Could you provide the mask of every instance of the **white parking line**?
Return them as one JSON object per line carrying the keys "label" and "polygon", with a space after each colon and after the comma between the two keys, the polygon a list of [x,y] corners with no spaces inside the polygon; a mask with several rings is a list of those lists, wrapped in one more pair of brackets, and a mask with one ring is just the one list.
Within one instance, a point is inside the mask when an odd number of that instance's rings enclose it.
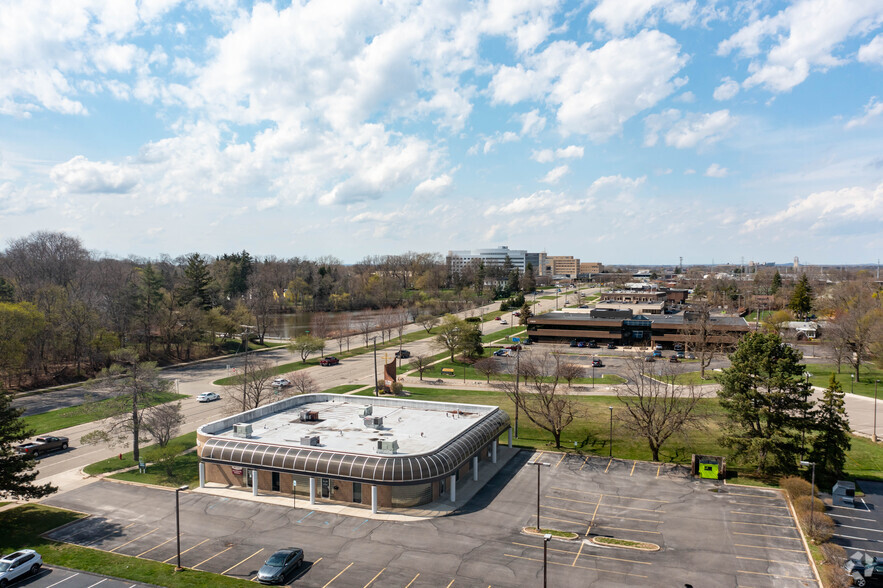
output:
{"label": "white parking line", "polygon": [[876,520],[875,519],[871,519],[859,517],[852,517],[844,515],[842,515],[836,514],[838,515],[833,515],[838,518],[849,519],[865,521],[872,522],[876,522]]}
{"label": "white parking line", "polygon": [[834,534],[834,536],[842,538],[872,542],[879,543],[883,543],[883,540],[875,539],[871,539],[863,537],[848,536],[846,535]]}
{"label": "white parking line", "polygon": [[92,588],[106,581],[108,579],[106,578],[105,578],[93,584],[86,588]]}
{"label": "white parking line", "polygon": [[863,498],[860,498],[860,499],[864,506],[866,511],[871,512],[871,510],[867,505]]}
{"label": "white parking line", "polygon": [[48,588],[53,588],[53,587],[74,577],[79,575],[79,573],[74,573],[74,574],[63,579],[47,587]]}
{"label": "white parking line", "polygon": [[883,533],[883,530],[879,529],[868,528],[853,526],[844,525],[838,524],[837,526],[839,527],[853,529],[863,530],[872,532]]}

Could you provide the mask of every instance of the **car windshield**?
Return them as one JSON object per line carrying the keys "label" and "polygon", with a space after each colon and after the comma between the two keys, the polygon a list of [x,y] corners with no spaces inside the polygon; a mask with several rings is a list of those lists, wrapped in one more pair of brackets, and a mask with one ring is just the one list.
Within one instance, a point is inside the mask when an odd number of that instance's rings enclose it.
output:
{"label": "car windshield", "polygon": [[0,562],[0,572],[4,572],[8,570],[11,564],[7,562]]}
{"label": "car windshield", "polygon": [[277,552],[270,557],[267,561],[267,565],[278,567],[283,565],[287,556],[288,556],[288,552]]}

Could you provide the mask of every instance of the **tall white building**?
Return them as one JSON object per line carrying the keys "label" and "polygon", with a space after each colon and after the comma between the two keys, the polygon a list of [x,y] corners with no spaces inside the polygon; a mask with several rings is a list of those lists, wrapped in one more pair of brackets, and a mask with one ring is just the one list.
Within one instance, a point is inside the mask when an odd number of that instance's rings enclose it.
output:
{"label": "tall white building", "polygon": [[528,258],[528,252],[525,250],[517,250],[509,249],[508,246],[502,246],[497,248],[449,251],[446,261],[448,265],[453,273],[458,273],[465,267],[474,261],[479,260],[484,262],[485,267],[497,265],[503,266],[508,255],[508,257],[513,267],[517,269],[520,273],[524,273]]}

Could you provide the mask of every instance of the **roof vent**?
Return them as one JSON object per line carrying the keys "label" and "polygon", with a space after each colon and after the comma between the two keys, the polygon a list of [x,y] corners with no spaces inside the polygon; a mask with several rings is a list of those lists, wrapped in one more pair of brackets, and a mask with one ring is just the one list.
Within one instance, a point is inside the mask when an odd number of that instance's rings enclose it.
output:
{"label": "roof vent", "polygon": [[364,419],[364,425],[369,428],[379,429],[383,429],[383,417],[377,416],[365,416]]}
{"label": "roof vent", "polygon": [[360,416],[363,417],[369,416],[373,414],[373,405],[368,405],[361,410]]}
{"label": "roof vent", "polygon": [[317,435],[310,436],[304,436],[300,438],[300,444],[307,446],[320,446],[320,437]]}
{"label": "roof vent", "polygon": [[391,439],[393,440],[377,440],[377,452],[383,454],[396,454],[399,447],[397,440]]}
{"label": "roof vent", "polygon": [[252,432],[252,424],[245,424],[239,423],[233,425],[233,435],[238,437],[247,438],[251,438]]}
{"label": "roof vent", "polygon": [[318,411],[302,410],[299,415],[300,421],[305,422],[314,422],[319,420],[319,415]]}

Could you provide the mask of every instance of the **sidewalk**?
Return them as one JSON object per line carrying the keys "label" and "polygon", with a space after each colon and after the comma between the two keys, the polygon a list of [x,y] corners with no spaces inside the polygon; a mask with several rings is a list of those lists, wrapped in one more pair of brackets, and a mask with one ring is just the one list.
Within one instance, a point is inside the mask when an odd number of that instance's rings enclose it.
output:
{"label": "sidewalk", "polygon": [[289,496],[261,494],[253,496],[250,489],[237,489],[217,483],[207,483],[205,488],[193,487],[192,492],[232,499],[244,500],[314,511],[361,518],[390,521],[413,521],[426,520],[449,515],[466,505],[521,449],[503,445],[498,445],[496,465],[486,461],[480,462],[478,481],[473,481],[472,474],[459,480],[456,487],[457,500],[453,503],[447,498],[442,498],[435,502],[417,507],[380,511],[376,514],[372,513],[370,504],[360,506],[348,504],[317,501],[310,505],[308,498],[299,496],[294,500]]}

